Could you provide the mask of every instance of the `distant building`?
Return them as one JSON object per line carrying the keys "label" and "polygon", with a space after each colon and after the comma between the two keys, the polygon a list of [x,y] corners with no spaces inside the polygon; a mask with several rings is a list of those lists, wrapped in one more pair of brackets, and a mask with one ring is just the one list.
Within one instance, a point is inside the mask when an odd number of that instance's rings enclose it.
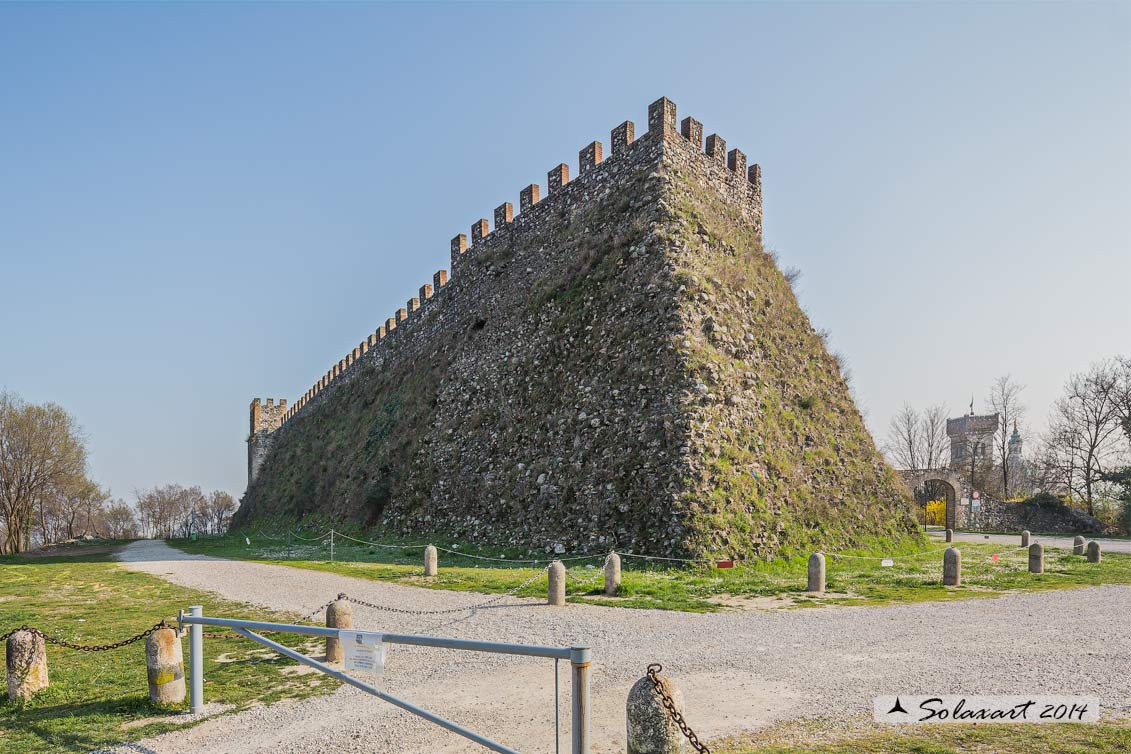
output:
{"label": "distant building", "polygon": [[971,454],[975,454],[975,463],[981,465],[992,461],[993,455],[994,438],[1000,427],[1000,415],[996,413],[989,415],[975,415],[972,409],[970,414],[954,419],[948,419],[946,429],[950,444],[950,468],[955,469],[968,469],[971,464]]}

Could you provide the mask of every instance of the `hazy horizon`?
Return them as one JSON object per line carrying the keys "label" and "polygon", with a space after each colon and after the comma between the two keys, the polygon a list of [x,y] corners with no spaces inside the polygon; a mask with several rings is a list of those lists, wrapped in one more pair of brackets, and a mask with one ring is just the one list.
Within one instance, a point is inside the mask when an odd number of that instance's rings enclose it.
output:
{"label": "hazy horizon", "polygon": [[994,378],[1007,373],[1024,386],[1032,442],[1067,377],[1101,358],[1130,354],[1131,199],[1131,5],[1103,4],[474,5],[0,4],[0,165],[0,260],[6,284],[0,303],[0,387],[33,402],[56,401],[75,416],[90,438],[92,477],[128,499],[135,489],[172,482],[243,494],[249,402],[255,397],[293,400],[448,263],[448,240],[533,181],[545,187],[546,171],[563,160],[576,170],[578,150],[627,118],[645,132],[647,104],[664,95],[763,167],[766,245],[779,253],[781,267],[800,267],[799,297],[814,324],[849,361],[861,410],[878,442],[900,405],[946,403],[952,417],[983,406]]}

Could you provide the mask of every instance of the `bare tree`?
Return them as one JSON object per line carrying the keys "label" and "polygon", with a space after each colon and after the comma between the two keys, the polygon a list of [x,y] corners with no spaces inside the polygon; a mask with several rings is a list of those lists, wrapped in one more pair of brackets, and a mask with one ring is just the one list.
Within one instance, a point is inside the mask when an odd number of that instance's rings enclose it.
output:
{"label": "bare tree", "polygon": [[222,491],[214,491],[208,495],[204,510],[207,532],[214,534],[219,534],[225,531],[236,508],[235,502],[231,495]]}
{"label": "bare tree", "polygon": [[918,412],[909,404],[905,404],[891,419],[886,447],[889,456],[896,467],[909,470],[917,470],[923,468],[920,452],[922,444],[921,431],[921,419]]}
{"label": "bare tree", "polygon": [[53,489],[58,489],[84,476],[86,460],[85,446],[73,418],[59,406],[51,403],[40,405],[27,404],[14,395],[0,394],[0,513],[5,525],[5,540],[0,550],[7,553],[23,551],[30,548],[33,517],[37,506],[50,496]]}
{"label": "bare tree", "polygon": [[949,454],[949,439],[946,433],[946,426],[948,410],[944,404],[936,404],[926,408],[922,415],[920,436],[922,440],[921,455],[925,469],[940,469],[946,466]]}
{"label": "bare tree", "polygon": [[1092,365],[1087,372],[1073,375],[1065,385],[1064,394],[1054,405],[1042,455],[1042,465],[1047,465],[1043,476],[1054,478],[1070,494],[1083,500],[1089,514],[1095,515],[1095,501],[1104,484],[1105,475],[1111,465],[1120,458],[1119,444],[1121,424],[1120,402],[1121,374],[1115,362],[1103,361]]}
{"label": "bare tree", "polygon": [[124,501],[116,500],[108,505],[103,513],[103,517],[106,536],[117,539],[135,538],[138,534],[138,522],[134,509]]}
{"label": "bare tree", "polygon": [[993,456],[999,467],[1002,497],[1007,499],[1011,497],[1011,485],[1016,481],[1012,477],[1014,470],[1009,462],[1009,454],[1010,440],[1013,429],[1024,417],[1026,409],[1020,397],[1024,387],[1012,380],[1010,374],[997,378],[992,387],[986,404],[989,410],[999,415],[1000,421],[994,440]]}
{"label": "bare tree", "polygon": [[194,532],[205,530],[209,516],[207,512],[207,500],[199,487],[184,487],[175,483],[137,492],[138,501],[137,505],[140,527],[147,536],[165,538],[186,537]]}

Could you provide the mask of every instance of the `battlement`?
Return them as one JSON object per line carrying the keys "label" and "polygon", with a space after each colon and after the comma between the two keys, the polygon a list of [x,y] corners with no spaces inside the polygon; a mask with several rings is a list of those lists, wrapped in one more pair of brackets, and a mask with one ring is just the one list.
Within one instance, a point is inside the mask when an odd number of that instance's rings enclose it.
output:
{"label": "battlement", "polygon": [[[737,149],[726,150],[726,142],[719,134],[710,134],[703,142],[703,123],[687,116],[677,128],[676,104],[663,96],[647,108],[648,132],[636,139],[634,121],[625,121],[610,130],[610,153],[606,158],[601,141],[592,141],[578,151],[577,175],[571,180],[570,165],[561,162],[547,173],[546,196],[542,198],[539,184],[529,184],[519,192],[518,215],[509,201],[501,204],[493,210],[494,231],[486,217],[472,223],[469,234],[459,233],[449,242],[452,277],[472,259],[489,252],[494,238],[504,229],[534,227],[551,213],[591,201],[589,194],[627,165],[647,166],[662,159],[669,150],[681,161],[693,163],[710,178],[707,184],[726,194],[728,199],[744,207],[744,214],[761,232],[761,172],[759,164],[748,165],[745,153]],[[384,353],[425,320],[434,308],[442,306],[450,295],[449,272],[442,269],[433,275],[431,284],[421,285],[419,292],[334,365],[287,410],[285,400],[276,405],[271,398],[264,405],[257,399],[252,404],[252,432],[273,432],[302,413],[366,363],[377,364],[384,358]]]}
{"label": "battlement", "polygon": [[276,405],[275,399],[268,399],[254,398],[250,405],[250,429],[251,435],[261,431],[272,432],[280,426],[287,411],[287,399],[280,399]]}

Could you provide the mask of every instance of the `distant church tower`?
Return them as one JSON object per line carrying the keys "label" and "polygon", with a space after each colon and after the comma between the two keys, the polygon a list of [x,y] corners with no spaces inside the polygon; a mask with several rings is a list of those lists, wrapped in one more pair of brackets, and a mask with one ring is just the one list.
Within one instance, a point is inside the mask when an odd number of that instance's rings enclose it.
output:
{"label": "distant church tower", "polygon": [[1011,493],[1025,488],[1027,480],[1027,469],[1022,456],[1023,442],[1018,430],[1016,421],[1014,423],[1013,430],[1008,442],[1008,448],[1006,464],[1009,470],[1010,489]]}
{"label": "distant church tower", "polygon": [[1019,465],[1022,457],[1022,439],[1019,433],[1016,422],[1014,422],[1013,430],[1008,443],[1008,453],[1007,458],[1010,465]]}

